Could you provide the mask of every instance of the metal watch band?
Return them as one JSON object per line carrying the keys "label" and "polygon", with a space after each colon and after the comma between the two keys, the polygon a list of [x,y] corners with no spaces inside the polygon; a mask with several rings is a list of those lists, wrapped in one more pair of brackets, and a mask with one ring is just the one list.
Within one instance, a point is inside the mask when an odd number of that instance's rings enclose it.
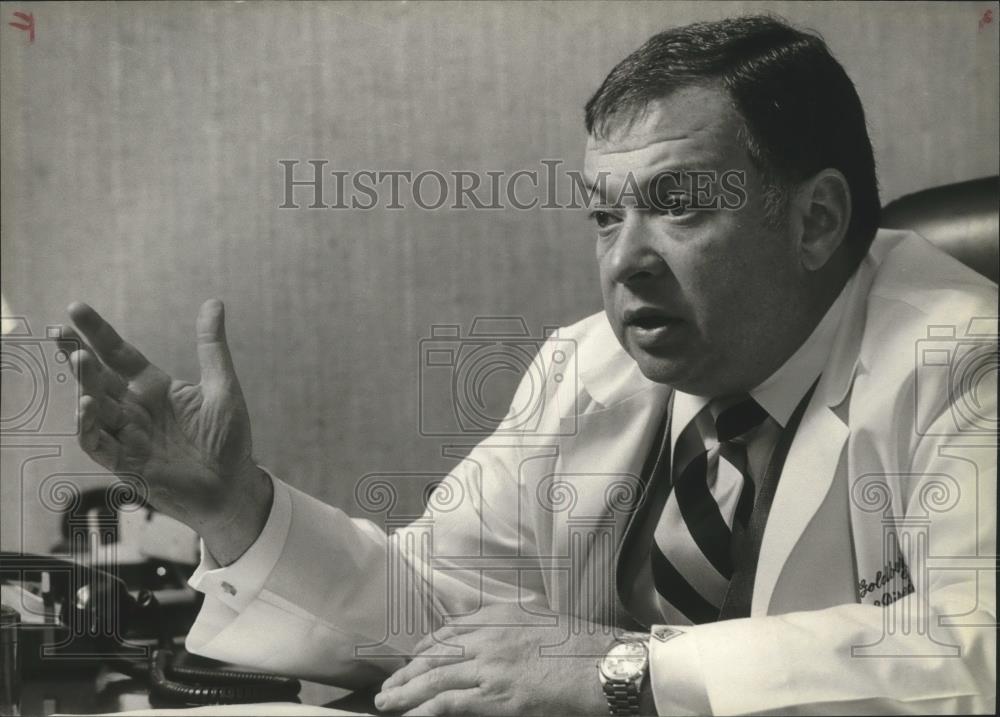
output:
{"label": "metal watch band", "polygon": [[639,715],[640,709],[638,685],[634,682],[618,682],[609,680],[602,686],[609,705],[609,714],[615,717],[621,717]]}

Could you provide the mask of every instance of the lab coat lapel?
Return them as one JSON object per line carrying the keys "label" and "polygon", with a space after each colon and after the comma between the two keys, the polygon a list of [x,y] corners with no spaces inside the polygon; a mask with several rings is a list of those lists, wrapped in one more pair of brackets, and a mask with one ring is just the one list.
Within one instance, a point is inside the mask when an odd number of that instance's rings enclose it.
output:
{"label": "lab coat lapel", "polygon": [[801,422],[785,462],[763,536],[755,581],[751,610],[751,616],[766,615],[778,579],[792,551],[829,491],[838,467],[841,452],[850,432],[848,428],[828,406],[817,402],[814,397]]}
{"label": "lab coat lapel", "polygon": [[[751,611],[752,617],[767,614],[779,578],[793,550],[828,494],[841,463],[841,457],[851,433],[845,414],[856,375],[865,371],[860,358],[870,288],[881,256],[888,248],[878,247],[879,251],[872,251],[860,264],[850,287],[844,312],[831,355],[822,372],[819,383],[799,426],[785,462],[763,536],[754,587]],[[844,526],[849,522],[849,516],[843,515]]]}
{"label": "lab coat lapel", "polygon": [[551,579],[563,611],[608,625],[612,621],[617,603],[613,577],[616,554],[641,492],[641,471],[672,389],[645,379],[635,362],[623,351],[607,325],[600,326],[594,340],[580,358],[582,390],[579,405],[585,407],[579,415],[562,419],[558,455],[551,475],[540,484],[537,499],[553,516]]}
{"label": "lab coat lapel", "polygon": [[573,506],[562,512],[567,519],[597,519],[613,522],[615,548],[620,541],[641,490],[641,471],[657,429],[670,392],[667,386],[654,385],[616,404],[578,417],[577,433],[562,437],[552,482],[553,490],[565,490],[567,495],[572,496]]}
{"label": "lab coat lapel", "polygon": [[579,359],[582,396],[577,404],[584,408],[578,416],[562,418],[559,451],[551,483],[554,489],[558,486],[572,496],[573,506],[562,513],[571,518],[607,518],[611,512],[619,530],[627,522],[638,494],[641,469],[671,389],[665,385],[656,383],[643,376],[637,364],[622,348],[608,323],[603,320],[596,328],[587,345],[581,345]]}

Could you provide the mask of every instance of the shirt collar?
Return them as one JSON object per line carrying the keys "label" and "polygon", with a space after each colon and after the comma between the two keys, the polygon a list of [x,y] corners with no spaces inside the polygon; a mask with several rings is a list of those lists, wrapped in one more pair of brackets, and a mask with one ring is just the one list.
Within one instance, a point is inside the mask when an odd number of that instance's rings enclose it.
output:
{"label": "shirt collar", "polygon": [[[855,279],[853,275],[810,335],[789,359],[770,376],[749,393],[783,429],[799,402],[822,371],[828,360],[844,310],[847,295]],[[674,398],[671,434],[673,444],[682,430],[709,402],[711,398],[674,391]]]}
{"label": "shirt collar", "polygon": [[750,391],[750,395],[760,404],[777,423],[784,427],[801,399],[819,376],[828,361],[843,313],[849,288],[853,282],[853,276],[807,339],[785,363],[767,379]]}

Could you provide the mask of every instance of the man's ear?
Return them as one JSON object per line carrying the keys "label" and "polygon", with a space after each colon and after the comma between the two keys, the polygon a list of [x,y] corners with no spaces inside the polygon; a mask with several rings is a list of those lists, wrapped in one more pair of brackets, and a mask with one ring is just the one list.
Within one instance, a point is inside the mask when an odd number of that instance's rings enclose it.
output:
{"label": "man's ear", "polygon": [[846,236],[851,214],[851,198],[848,183],[842,173],[835,169],[825,169],[799,185],[794,201],[800,220],[797,224],[800,232],[799,247],[802,266],[809,271],[816,271],[824,266],[842,244]]}

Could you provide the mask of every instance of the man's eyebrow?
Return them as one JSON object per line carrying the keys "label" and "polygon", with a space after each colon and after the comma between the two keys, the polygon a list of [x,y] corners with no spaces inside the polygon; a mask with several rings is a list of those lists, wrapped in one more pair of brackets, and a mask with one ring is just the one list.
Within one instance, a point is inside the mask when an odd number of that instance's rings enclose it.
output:
{"label": "man's eyebrow", "polygon": [[721,155],[707,154],[694,159],[687,159],[674,164],[667,164],[650,171],[643,172],[642,179],[647,182],[660,175],[668,173],[680,174],[696,172],[700,173],[709,172],[720,174],[725,170],[722,165],[726,164],[725,157]]}
{"label": "man's eyebrow", "polygon": [[[724,162],[723,156],[707,155],[698,159],[688,160],[675,164],[667,164],[654,168],[644,167],[638,170],[627,170],[626,175],[631,175],[638,184],[645,185],[655,178],[665,174],[703,173],[708,172],[719,174],[726,170],[719,169]],[[612,172],[603,171],[598,174],[605,181],[597,183],[586,173],[580,175],[584,186],[588,189],[600,189],[612,182],[618,182]]]}

